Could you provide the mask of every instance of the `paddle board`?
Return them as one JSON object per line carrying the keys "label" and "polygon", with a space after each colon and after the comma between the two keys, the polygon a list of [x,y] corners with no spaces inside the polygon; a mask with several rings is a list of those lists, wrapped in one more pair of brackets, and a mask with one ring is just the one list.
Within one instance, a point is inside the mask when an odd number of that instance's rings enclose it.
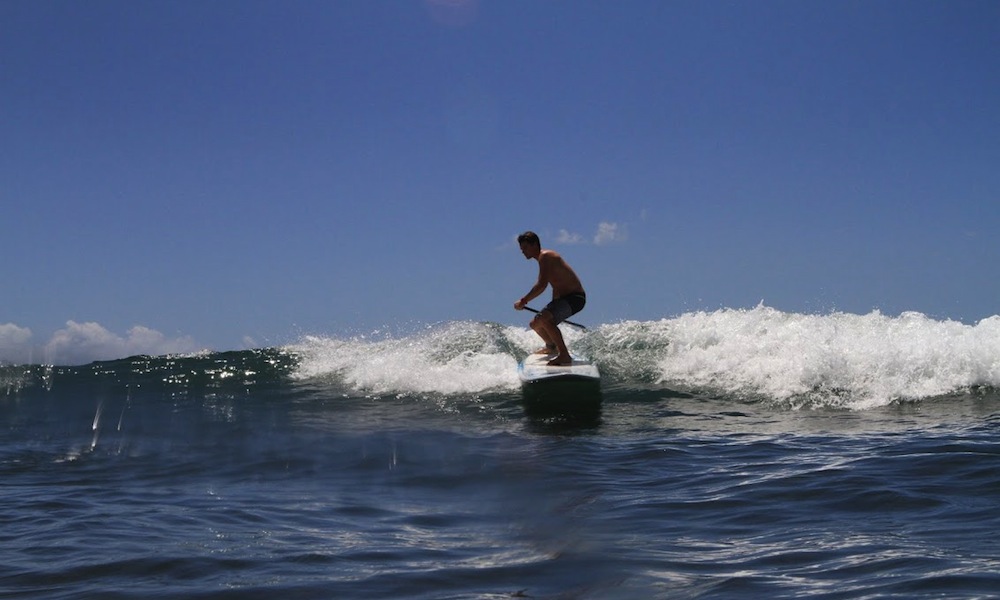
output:
{"label": "paddle board", "polygon": [[520,381],[524,384],[552,383],[569,381],[600,382],[600,374],[597,366],[587,359],[574,355],[571,364],[566,366],[548,366],[547,363],[555,356],[540,354],[531,354],[518,364],[517,370]]}

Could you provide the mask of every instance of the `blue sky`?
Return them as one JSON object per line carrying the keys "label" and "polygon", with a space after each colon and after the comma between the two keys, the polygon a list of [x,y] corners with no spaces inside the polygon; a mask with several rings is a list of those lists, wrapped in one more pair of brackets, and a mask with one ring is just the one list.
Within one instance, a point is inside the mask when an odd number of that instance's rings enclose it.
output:
{"label": "blue sky", "polygon": [[565,255],[584,280],[590,303],[577,320],[591,325],[759,304],[795,312],[919,312],[971,323],[1000,312],[1000,240],[1000,3],[985,1],[761,1],[377,0],[303,1],[9,0],[0,4],[0,205],[0,360],[64,361],[196,348],[223,350],[291,342],[304,334],[347,336],[458,319],[527,323],[511,304],[531,287],[536,273],[512,241],[525,228]]}

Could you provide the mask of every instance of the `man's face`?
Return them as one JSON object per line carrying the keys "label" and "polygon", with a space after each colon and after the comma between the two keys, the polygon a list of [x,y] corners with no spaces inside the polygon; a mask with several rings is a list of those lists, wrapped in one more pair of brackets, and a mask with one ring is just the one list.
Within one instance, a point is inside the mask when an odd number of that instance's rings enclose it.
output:
{"label": "man's face", "polygon": [[528,242],[524,242],[519,244],[522,253],[526,259],[531,259],[538,255],[538,248],[534,245]]}

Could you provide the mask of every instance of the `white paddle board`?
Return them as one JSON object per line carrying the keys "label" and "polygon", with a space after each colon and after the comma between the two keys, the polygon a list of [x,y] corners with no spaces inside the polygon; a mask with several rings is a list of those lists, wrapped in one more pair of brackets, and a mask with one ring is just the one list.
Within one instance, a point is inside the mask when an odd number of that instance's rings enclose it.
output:
{"label": "white paddle board", "polygon": [[518,364],[517,371],[522,384],[532,384],[546,382],[575,381],[585,381],[599,383],[600,379],[600,374],[597,366],[585,358],[573,355],[572,364],[564,366],[548,366],[547,364],[555,355],[531,354]]}

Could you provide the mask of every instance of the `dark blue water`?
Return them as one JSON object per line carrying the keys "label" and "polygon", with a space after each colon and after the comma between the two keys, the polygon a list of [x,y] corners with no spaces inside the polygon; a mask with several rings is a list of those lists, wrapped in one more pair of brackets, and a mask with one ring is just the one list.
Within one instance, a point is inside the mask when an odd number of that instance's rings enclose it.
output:
{"label": "dark blue water", "polygon": [[[74,367],[0,367],[0,597],[6,598],[285,598],[992,598],[1000,593],[1000,395],[987,380],[927,397],[878,397],[879,380],[768,395],[745,379],[714,388],[699,377],[666,379],[655,374],[664,360],[695,360],[679,353],[682,335],[660,340],[652,323],[607,326],[571,341],[607,367],[599,414],[537,414],[526,410],[513,374],[515,361],[531,341],[529,333],[485,324],[454,324],[397,340],[307,340],[294,348],[124,360]],[[803,378],[845,379],[857,358],[849,352],[824,375],[810,372]],[[936,361],[927,378],[951,378],[956,366]],[[973,361],[987,371],[995,361],[984,355]]]}

